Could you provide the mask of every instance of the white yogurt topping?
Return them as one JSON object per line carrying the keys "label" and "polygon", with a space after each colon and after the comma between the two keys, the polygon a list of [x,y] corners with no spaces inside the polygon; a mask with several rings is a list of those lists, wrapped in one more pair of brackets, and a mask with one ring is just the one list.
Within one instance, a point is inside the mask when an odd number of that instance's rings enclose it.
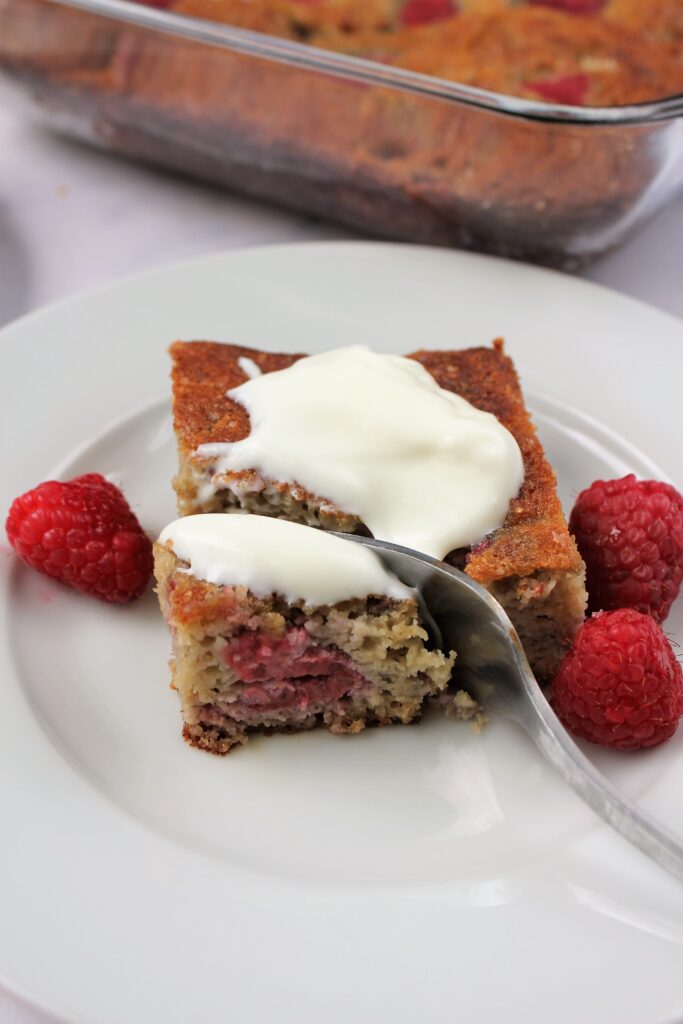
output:
{"label": "white yogurt topping", "polygon": [[513,435],[492,415],[478,410],[462,398],[439,387],[429,373],[416,361],[398,356],[377,354],[363,346],[352,346],[305,358],[288,368],[248,380],[227,394],[249,411],[250,435],[237,443],[213,443],[200,446],[195,454],[213,460],[214,473],[255,469],[266,478],[298,484],[346,512],[358,515],[375,537],[411,547],[437,557],[477,542],[503,523],[509,504],[523,482],[523,459]]}
{"label": "white yogurt topping", "polygon": [[332,604],[355,597],[383,595],[398,599],[413,598],[415,593],[384,568],[378,556],[364,546],[312,528],[269,517],[233,514],[200,514],[177,519],[164,529],[159,539],[164,544],[170,542],[177,557],[189,563],[189,571],[193,576],[214,584],[247,586],[255,595],[283,594],[289,601],[300,599],[311,605]]}
{"label": "white yogurt topping", "polygon": [[251,358],[242,356],[238,358],[237,363],[239,367],[246,375],[248,377],[252,379],[261,376],[262,372],[260,368]]}

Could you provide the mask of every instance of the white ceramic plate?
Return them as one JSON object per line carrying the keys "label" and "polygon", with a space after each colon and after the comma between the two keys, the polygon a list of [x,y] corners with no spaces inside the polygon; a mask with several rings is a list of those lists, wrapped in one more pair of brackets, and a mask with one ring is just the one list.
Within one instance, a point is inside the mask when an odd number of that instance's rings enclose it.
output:
{"label": "white ceramic plate", "polygon": [[[224,761],[193,750],[182,743],[176,697],[168,688],[168,639],[151,594],[131,608],[110,608],[77,596],[20,566],[5,546],[0,558],[2,614],[0,727],[0,971],[7,986],[68,1021],[89,1024],[220,1022],[495,1022],[534,1024],[672,1024],[683,1017],[683,888],[598,822],[564,786],[516,728],[494,720],[481,736],[435,717],[412,729],[371,730],[353,739],[320,733],[259,740]],[[313,351],[359,341],[387,351],[482,344],[503,333],[519,370],[566,503],[594,478],[634,472],[683,481],[681,386],[683,367],[683,324],[621,296],[561,275],[482,257],[409,247],[344,243],[306,245],[218,255],[124,281],[32,315],[0,333],[1,511],[15,495],[47,477],[93,471],[116,473],[146,528],[155,532],[174,515],[166,347],[175,337],[229,340],[263,348]],[[602,769],[670,826],[683,834],[683,729],[671,742],[651,752],[627,756],[590,749]],[[683,636],[681,601],[667,627]]]}

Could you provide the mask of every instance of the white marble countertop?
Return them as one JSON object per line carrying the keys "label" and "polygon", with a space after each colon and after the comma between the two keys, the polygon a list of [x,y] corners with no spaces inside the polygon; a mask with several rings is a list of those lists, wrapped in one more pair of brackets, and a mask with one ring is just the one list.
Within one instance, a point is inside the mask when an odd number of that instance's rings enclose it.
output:
{"label": "white marble countertop", "polygon": [[[54,300],[113,278],[210,251],[269,243],[355,237],[342,228],[259,204],[116,159],[44,132],[11,112],[0,110],[0,325]],[[683,290],[680,267],[680,241],[683,236],[683,196],[660,213],[636,238],[586,271],[583,275],[683,317]],[[0,1024],[49,1024],[48,1018],[24,1006],[0,989]]]}

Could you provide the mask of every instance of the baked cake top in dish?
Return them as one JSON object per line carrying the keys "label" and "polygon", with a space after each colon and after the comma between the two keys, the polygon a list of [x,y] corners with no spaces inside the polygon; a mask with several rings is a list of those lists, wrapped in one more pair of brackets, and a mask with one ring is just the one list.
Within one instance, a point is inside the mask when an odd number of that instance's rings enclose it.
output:
{"label": "baked cake top in dish", "polygon": [[164,0],[164,5],[180,13],[218,21],[370,59],[500,93],[541,101],[578,106],[605,106],[637,103],[677,94],[683,90],[683,6],[676,0],[456,0],[295,0]]}

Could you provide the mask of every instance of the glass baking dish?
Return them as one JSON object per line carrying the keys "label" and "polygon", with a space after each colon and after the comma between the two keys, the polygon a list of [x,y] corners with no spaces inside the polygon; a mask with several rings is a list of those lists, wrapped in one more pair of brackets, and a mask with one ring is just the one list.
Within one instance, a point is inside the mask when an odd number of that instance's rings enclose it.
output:
{"label": "glass baking dish", "polygon": [[187,17],[122,0],[0,0],[0,76],[23,95],[49,124],[120,153],[390,238],[465,247],[574,269],[617,244],[673,195],[683,182],[683,95],[629,107],[571,108],[515,98],[229,26]]}

